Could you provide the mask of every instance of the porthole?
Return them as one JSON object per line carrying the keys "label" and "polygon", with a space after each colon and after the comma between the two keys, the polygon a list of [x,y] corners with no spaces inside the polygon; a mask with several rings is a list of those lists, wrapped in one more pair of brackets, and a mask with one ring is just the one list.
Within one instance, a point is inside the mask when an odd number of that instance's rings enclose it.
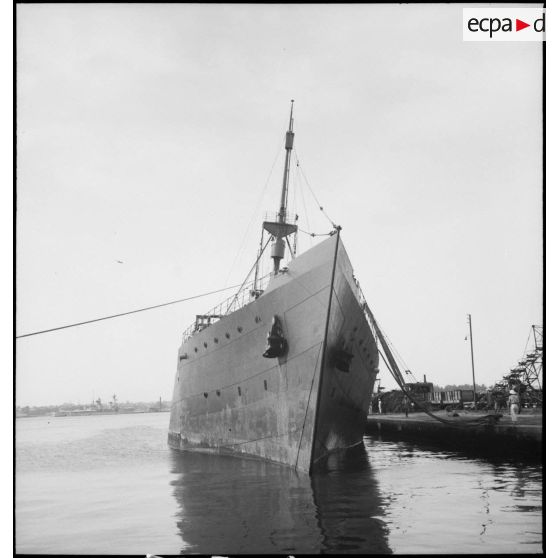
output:
{"label": "porthole", "polygon": [[227,332],[225,335],[226,338],[229,339],[230,339],[230,334]]}
{"label": "porthole", "polygon": [[208,398],[208,393],[206,392],[204,392],[204,398],[208,399],[206,398]]}
{"label": "porthole", "polygon": [[194,349],[194,352],[198,353],[196,352],[198,352],[198,348],[196,346]]}
{"label": "porthole", "polygon": [[216,395],[220,397],[221,394],[220,390],[217,390],[216,393]]}
{"label": "porthole", "polygon": [[267,380],[264,380],[264,390],[267,390],[268,389]]}
{"label": "porthole", "polygon": [[207,346],[207,342],[204,342],[203,344],[206,349],[208,345]]}
{"label": "porthole", "polygon": [[241,396],[241,387],[239,386],[237,387],[238,391],[238,395]]}
{"label": "porthole", "polygon": [[219,342],[218,339],[219,338],[214,338],[214,343],[218,344],[217,343]]}
{"label": "porthole", "polygon": [[261,322],[261,318],[257,316],[255,318],[255,323],[257,323]]}
{"label": "porthole", "polygon": [[238,325],[237,330],[240,334],[241,333],[243,329],[240,325],[239,327]]}

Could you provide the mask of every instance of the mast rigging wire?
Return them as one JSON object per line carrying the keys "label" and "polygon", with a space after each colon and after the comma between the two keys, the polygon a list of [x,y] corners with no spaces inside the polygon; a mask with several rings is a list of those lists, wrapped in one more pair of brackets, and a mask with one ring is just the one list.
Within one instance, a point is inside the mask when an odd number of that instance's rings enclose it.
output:
{"label": "mast rigging wire", "polygon": [[301,166],[296,149],[294,149],[296,159],[297,167],[300,171],[304,180],[310,191],[320,210],[329,221],[334,228],[336,227],[335,223],[331,219],[325,211],[323,207],[320,203],[311,187],[307,178]]}
{"label": "mast rigging wire", "polygon": [[172,305],[218,293],[238,287],[243,284],[235,285],[212,291],[172,301],[121,313],[70,324],[65,325],[38,331],[15,336],[16,339],[33,336],[60,330],[79,326],[110,319],[155,309],[166,306]]}
{"label": "mast rigging wire", "polygon": [[237,252],[234,258],[226,278],[225,283],[229,280],[231,273],[244,246],[248,233],[257,214],[261,203],[269,185],[271,177],[281,151],[283,137],[282,137],[273,162],[264,185],[263,189],[262,189],[254,210],[247,224],[244,234]]}
{"label": "mast rigging wire", "polygon": [[[309,229],[310,227],[308,216],[308,212],[304,195],[304,189],[303,189],[300,177],[300,171],[299,162],[297,158],[297,163],[296,167],[297,171],[294,175],[295,189],[295,193],[299,191],[302,202],[302,208],[304,212],[304,216],[307,228]],[[313,247],[313,234],[305,231],[299,228],[298,230],[310,236],[310,246]]]}
{"label": "mast rigging wire", "polygon": [[227,308],[225,313],[227,314],[238,298],[238,297],[244,286],[252,274],[252,273],[258,264],[266,248],[270,242],[272,237],[270,235],[265,244],[261,250],[255,262],[244,280],[240,285],[238,291]]}
{"label": "mast rigging wire", "polygon": [[326,236],[332,236],[332,232],[324,233],[315,233],[306,231],[299,228],[298,231],[308,235],[311,237]]}

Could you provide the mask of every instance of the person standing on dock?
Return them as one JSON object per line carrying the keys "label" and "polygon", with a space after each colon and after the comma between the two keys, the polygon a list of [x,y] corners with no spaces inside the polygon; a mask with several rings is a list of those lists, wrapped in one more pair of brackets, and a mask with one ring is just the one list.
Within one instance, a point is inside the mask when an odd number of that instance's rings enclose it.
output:
{"label": "person standing on dock", "polygon": [[515,390],[511,389],[509,393],[509,406],[511,418],[512,422],[517,422],[517,416],[519,412],[519,402],[520,404],[519,396]]}
{"label": "person standing on dock", "polygon": [[403,400],[403,404],[405,412],[405,416],[408,417],[409,404],[409,400],[407,396],[405,395]]}
{"label": "person standing on dock", "polygon": [[378,398],[378,406],[379,414],[382,414],[382,403],[381,398]]}

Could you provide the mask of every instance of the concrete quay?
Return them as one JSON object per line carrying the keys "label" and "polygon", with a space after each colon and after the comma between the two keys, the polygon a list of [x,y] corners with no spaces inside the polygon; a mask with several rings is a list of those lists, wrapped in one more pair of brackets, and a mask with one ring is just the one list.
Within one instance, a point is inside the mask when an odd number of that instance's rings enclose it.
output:
{"label": "concrete quay", "polygon": [[543,414],[528,411],[520,414],[516,423],[511,421],[511,417],[507,413],[494,422],[488,418],[486,422],[468,423],[474,419],[480,419],[495,413],[467,411],[458,411],[459,416],[454,417],[443,411],[433,413],[452,424],[443,423],[424,413],[419,412],[409,413],[408,417],[403,414],[373,414],[368,416],[366,432],[370,434],[380,434],[386,438],[413,441],[426,441],[447,449],[462,450],[505,457],[517,457],[540,460],[543,453]]}

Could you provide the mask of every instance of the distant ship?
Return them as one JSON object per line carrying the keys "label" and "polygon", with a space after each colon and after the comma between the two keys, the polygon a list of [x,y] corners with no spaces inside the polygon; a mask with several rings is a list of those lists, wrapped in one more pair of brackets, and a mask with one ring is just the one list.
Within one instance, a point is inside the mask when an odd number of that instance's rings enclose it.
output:
{"label": "distant ship", "polygon": [[[239,291],[235,296],[207,314],[197,315],[195,323],[184,332],[178,356],[169,426],[168,443],[173,449],[192,449],[230,454],[246,454],[285,464],[309,473],[330,453],[362,443],[371,393],[378,371],[378,350],[366,304],[340,236],[341,227],[335,227],[326,240],[299,255],[294,255],[290,238],[297,230],[296,220],[287,215],[287,200],[291,153],[294,142],[292,101],[285,147],[286,151],[279,213],[262,224],[268,240],[261,244],[253,282]],[[270,242],[274,269],[269,278],[257,278],[258,262]],[[293,257],[287,267],[280,267],[287,245]]]}
{"label": "distant ship", "polygon": [[107,415],[117,414],[123,411],[119,407],[116,396],[117,395],[113,395],[113,401],[109,402],[108,406],[102,404],[100,397],[92,403],[92,405],[86,408],[78,409],[61,409],[52,414],[56,417],[76,416]]}
{"label": "distant ship", "polygon": [[120,405],[117,400],[115,393],[108,405],[102,403],[101,399],[94,400],[90,406],[84,408],[74,409],[66,409],[62,408],[52,413],[52,416],[58,417],[102,415],[129,414],[134,414],[158,412],[162,412],[166,410],[163,406],[162,398],[159,397],[159,404],[147,407],[144,403]]}

